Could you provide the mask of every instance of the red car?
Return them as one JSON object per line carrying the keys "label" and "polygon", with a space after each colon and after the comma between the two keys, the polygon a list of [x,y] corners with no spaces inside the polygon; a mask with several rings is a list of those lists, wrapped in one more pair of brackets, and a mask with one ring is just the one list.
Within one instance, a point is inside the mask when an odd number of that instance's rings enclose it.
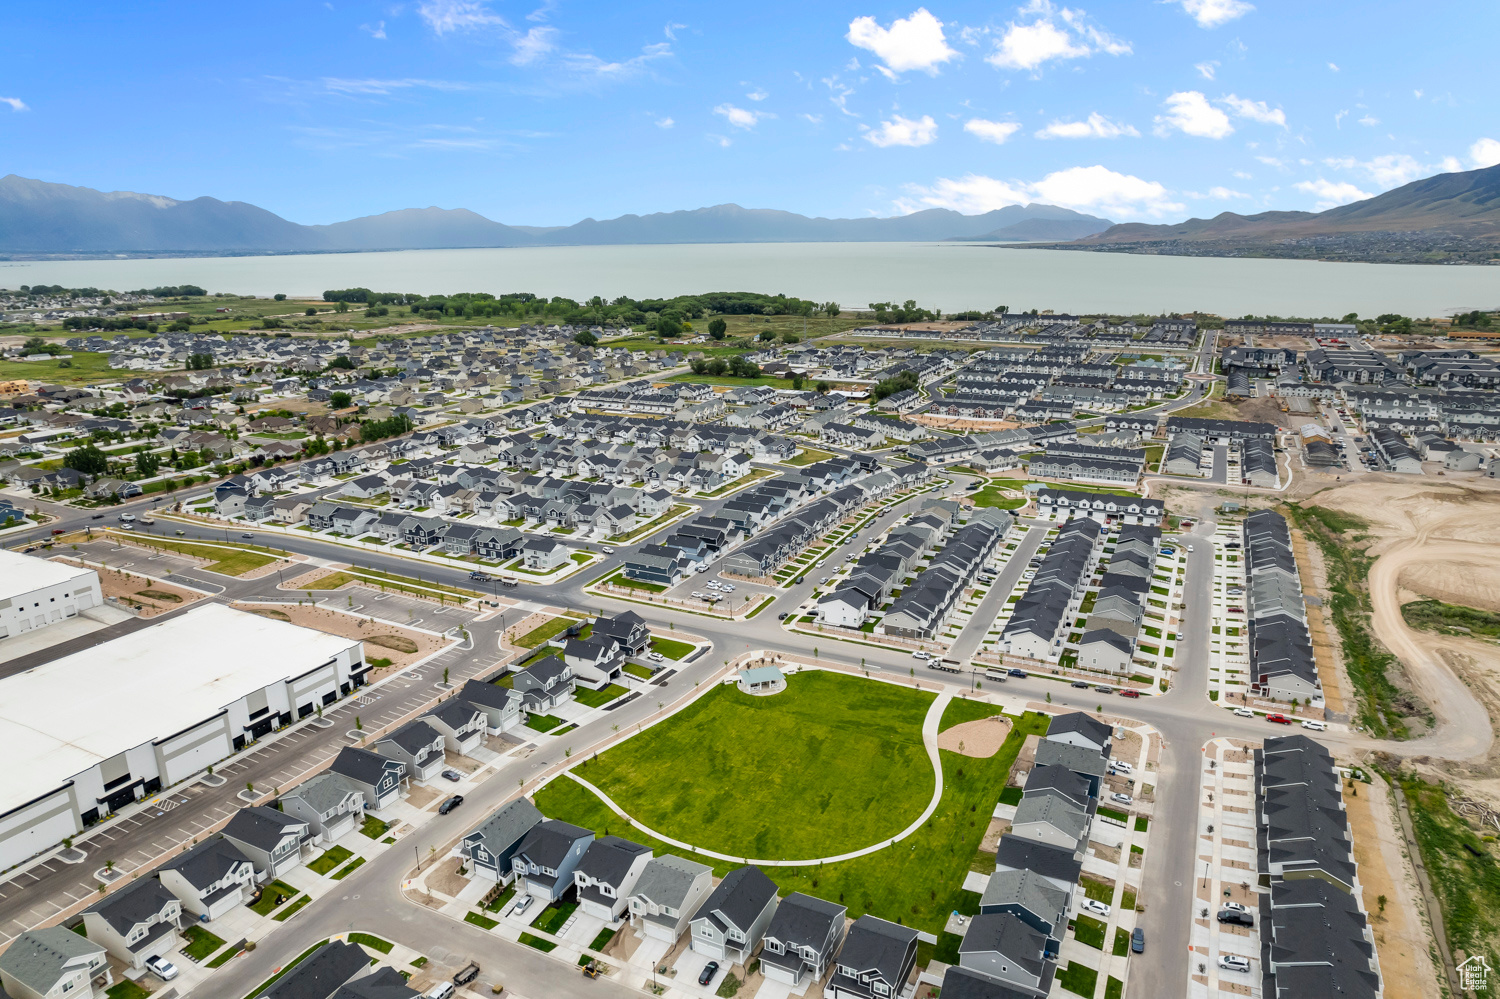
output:
{"label": "red car", "polygon": [[1131,698],[1138,698],[1141,696],[1139,691],[1132,689],[1127,689],[1120,691],[1120,696]]}
{"label": "red car", "polygon": [[1280,713],[1269,713],[1265,716],[1267,721],[1273,722],[1281,724],[1291,725],[1293,721],[1290,717]]}

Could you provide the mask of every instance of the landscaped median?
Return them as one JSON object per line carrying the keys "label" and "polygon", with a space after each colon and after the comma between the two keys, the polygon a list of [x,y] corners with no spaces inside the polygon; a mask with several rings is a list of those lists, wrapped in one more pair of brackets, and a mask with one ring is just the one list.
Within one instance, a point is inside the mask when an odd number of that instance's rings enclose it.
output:
{"label": "landscaped median", "polygon": [[154,535],[123,532],[106,529],[106,534],[115,540],[140,547],[174,553],[206,560],[204,569],[229,576],[239,576],[279,561],[287,560],[287,554],[258,546],[210,542],[188,542],[163,539]]}
{"label": "landscaped median", "polygon": [[385,592],[390,591],[437,600],[442,603],[484,599],[484,594],[446,584],[350,565],[322,574],[307,574],[291,583],[291,588],[312,591],[333,591],[349,585],[359,585]]}
{"label": "landscaped median", "polygon": [[626,576],[623,570],[618,570],[603,578],[598,578],[585,585],[584,592],[617,600],[652,605],[725,620],[735,620],[750,617],[776,599],[776,595],[769,593],[752,593],[738,594],[739,599],[728,598],[716,603],[707,603],[702,600],[660,596],[668,587],[632,579]]}

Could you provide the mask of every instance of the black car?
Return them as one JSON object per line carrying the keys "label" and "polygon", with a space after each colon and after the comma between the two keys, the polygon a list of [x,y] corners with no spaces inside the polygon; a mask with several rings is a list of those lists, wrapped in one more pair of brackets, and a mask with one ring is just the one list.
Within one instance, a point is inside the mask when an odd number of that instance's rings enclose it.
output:
{"label": "black car", "polygon": [[1017,668],[1013,668],[1008,670],[1009,677],[1025,678],[1029,675],[1025,671]]}
{"label": "black car", "polygon": [[703,969],[698,978],[698,984],[703,987],[710,982],[719,969],[719,964],[715,961],[710,961]]}
{"label": "black car", "polygon": [[1217,921],[1222,924],[1230,924],[1250,927],[1254,927],[1254,918],[1250,913],[1229,909],[1225,909],[1218,912]]}
{"label": "black car", "polygon": [[452,769],[445,769],[441,774],[443,778],[453,782],[458,782],[462,780],[462,774]]}
{"label": "black car", "polygon": [[481,970],[479,965],[475,962],[471,962],[466,966],[453,976],[453,983],[461,985],[466,984],[475,980],[478,976]]}
{"label": "black car", "polygon": [[464,799],[462,795],[453,795],[447,799],[439,806],[438,813],[441,815],[446,815],[463,803]]}
{"label": "black car", "polygon": [[101,513],[92,514],[90,519],[95,520],[104,519],[105,514]]}
{"label": "black car", "polygon": [[1075,688],[1087,689],[1091,686],[1087,681],[1080,680],[1072,682],[1071,686]]}
{"label": "black car", "polygon": [[1133,930],[1131,938],[1131,949],[1133,953],[1143,953],[1145,948],[1145,936],[1143,928],[1138,926]]}
{"label": "black car", "polygon": [[785,620],[789,614],[786,612],[780,612],[778,615],[778,620],[781,621]]}

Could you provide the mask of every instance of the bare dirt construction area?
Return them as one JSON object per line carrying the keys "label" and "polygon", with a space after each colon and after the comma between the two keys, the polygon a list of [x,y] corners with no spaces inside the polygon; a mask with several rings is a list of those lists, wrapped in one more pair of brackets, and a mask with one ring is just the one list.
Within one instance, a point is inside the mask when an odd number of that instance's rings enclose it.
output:
{"label": "bare dirt construction area", "polygon": [[443,639],[432,634],[317,606],[281,603],[263,604],[236,602],[234,607],[326,633],[364,641],[369,659],[390,659],[390,666],[382,669],[399,670],[432,654],[449,644]]}
{"label": "bare dirt construction area", "polygon": [[53,561],[97,570],[105,599],[115,598],[120,603],[137,608],[142,618],[150,618],[188,605],[205,598],[205,594],[129,573],[100,566],[87,566],[75,559],[57,558]]}
{"label": "bare dirt construction area", "polygon": [[993,757],[1000,749],[1012,726],[1011,721],[999,715],[962,723],[941,732],[937,739],[939,749],[955,752],[965,756],[980,758]]}
{"label": "bare dirt construction area", "polygon": [[1437,723],[1434,733],[1412,741],[1402,755],[1421,755],[1465,762],[1448,766],[1448,776],[1500,777],[1491,719],[1500,716],[1500,648],[1480,641],[1413,629],[1405,621],[1400,611],[1402,591],[1423,592],[1422,586],[1453,596],[1460,595],[1466,580],[1491,579],[1500,560],[1500,489],[1479,481],[1457,484],[1379,476],[1318,492],[1305,502],[1359,518],[1368,525],[1364,532],[1373,539],[1366,552],[1375,559],[1368,569],[1372,633],[1401,662],[1412,689],[1431,707]]}

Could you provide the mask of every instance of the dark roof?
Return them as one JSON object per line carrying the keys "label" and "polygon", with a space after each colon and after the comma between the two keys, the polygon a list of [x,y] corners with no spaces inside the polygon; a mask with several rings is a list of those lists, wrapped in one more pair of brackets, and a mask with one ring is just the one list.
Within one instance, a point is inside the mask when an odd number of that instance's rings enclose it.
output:
{"label": "dark roof", "polygon": [[956,966],[949,966],[945,974],[941,988],[943,999],[1036,999],[1036,994],[1030,990],[1019,990],[980,973]]}
{"label": "dark roof", "polygon": [[307,827],[307,823],[277,809],[266,806],[252,806],[239,809],[223,829],[223,833],[252,846],[269,851],[279,843],[290,827]]}
{"label": "dark roof", "polygon": [[535,826],[544,820],[544,816],[528,798],[517,798],[490,815],[474,830],[466,836],[465,840],[476,839],[494,854],[500,854],[516,843]]}
{"label": "dark roof", "polygon": [[505,708],[509,701],[521,697],[512,689],[472,679],[466,682],[460,693],[460,700],[484,707],[495,708]]}
{"label": "dark roof", "polygon": [[751,865],[729,871],[699,909],[700,918],[717,912],[739,929],[746,931],[777,893],[776,885],[757,867]]}
{"label": "dark roof", "polygon": [[461,698],[449,698],[428,712],[424,717],[436,717],[455,730],[462,728],[473,720],[478,709]]}
{"label": "dark roof", "polygon": [[836,922],[841,927],[847,908],[800,892],[793,892],[780,902],[766,932],[768,936],[795,946],[810,945],[818,948],[828,939],[830,929]]}
{"label": "dark roof", "polygon": [[885,982],[896,984],[904,968],[906,951],[917,938],[917,930],[893,923],[865,913],[851,925],[837,962],[860,973],[876,972]]}
{"label": "dark roof", "polygon": [[1046,962],[1043,957],[1046,947],[1047,937],[1012,913],[984,913],[974,916],[959,948],[960,954],[996,952],[1008,958],[1033,976],[1040,978],[1044,975]]}
{"label": "dark roof", "polygon": [[336,991],[365,970],[371,961],[359,945],[335,941],[327,943],[301,962],[260,995],[277,999],[329,999]]}
{"label": "dark roof", "polygon": [[330,771],[372,786],[377,785],[391,764],[401,767],[404,773],[404,764],[371,751],[354,747],[344,747],[330,765]]}
{"label": "dark roof", "polygon": [[107,896],[84,911],[97,913],[117,931],[124,935],[136,925],[157,917],[167,905],[178,902],[176,896],[156,879],[150,877],[139,879],[135,883]]}
{"label": "dark roof", "polygon": [[650,848],[612,835],[607,835],[590,843],[576,869],[598,881],[619,888],[630,867],[643,854],[648,855],[652,852]]}
{"label": "dark roof", "polygon": [[393,967],[381,967],[371,974],[344,986],[334,993],[331,999],[421,999],[421,994],[407,985],[407,980]]}
{"label": "dark roof", "polygon": [[517,854],[523,854],[532,862],[541,867],[556,869],[560,865],[575,842],[584,838],[592,839],[595,835],[592,831],[555,819],[547,819],[532,827],[526,834],[517,850]]}
{"label": "dark roof", "polygon": [[420,718],[410,722],[380,738],[377,742],[391,742],[406,752],[415,756],[422,750],[430,748],[436,742],[442,738],[441,734]]}
{"label": "dark roof", "polygon": [[1028,795],[1033,793],[1056,792],[1086,807],[1091,796],[1089,784],[1086,779],[1063,765],[1042,765],[1033,767],[1028,774],[1024,787],[1024,793]]}
{"label": "dark roof", "polygon": [[1006,833],[1001,838],[997,846],[996,861],[997,868],[1028,869],[1048,878],[1070,883],[1077,881],[1082,865],[1081,860],[1075,859],[1072,853],[1039,841]]}
{"label": "dark roof", "polygon": [[218,836],[202,842],[160,866],[159,870],[177,871],[194,887],[202,890],[219,881],[236,868],[250,863],[249,859],[230,842]]}

